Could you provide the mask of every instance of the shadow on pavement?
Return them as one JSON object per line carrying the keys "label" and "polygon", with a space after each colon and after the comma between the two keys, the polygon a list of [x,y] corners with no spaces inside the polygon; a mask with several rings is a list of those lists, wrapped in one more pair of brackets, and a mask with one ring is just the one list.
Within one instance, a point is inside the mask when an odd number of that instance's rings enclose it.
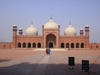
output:
{"label": "shadow on pavement", "polygon": [[12,59],[6,59],[8,60],[3,59],[5,60],[1,59],[0,58],[0,62],[10,61]]}
{"label": "shadow on pavement", "polygon": [[[81,73],[82,69],[81,67],[83,66],[80,64],[75,64],[75,65],[73,70],[70,70],[68,64],[36,64],[38,63],[30,64],[29,62],[25,62],[25,63],[18,64],[6,67],[0,67],[0,75],[34,75],[33,72],[34,74],[34,70],[35,72],[38,65],[42,66],[42,67],[40,68],[36,70],[39,70],[36,72],[41,72],[40,74],[38,73],[38,75],[88,75],[89,74],[85,72]],[[90,69],[90,75],[100,75],[100,64],[95,64],[91,66]],[[46,66],[46,68],[45,69],[41,68],[43,67],[44,66]],[[44,74],[42,74],[42,70],[44,72],[46,73]]]}

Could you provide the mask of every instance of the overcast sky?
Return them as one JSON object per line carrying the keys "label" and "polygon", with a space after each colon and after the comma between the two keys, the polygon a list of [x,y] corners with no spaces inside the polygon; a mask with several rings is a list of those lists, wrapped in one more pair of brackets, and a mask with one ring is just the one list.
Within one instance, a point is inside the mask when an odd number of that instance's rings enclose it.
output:
{"label": "overcast sky", "polygon": [[100,10],[100,0],[0,0],[0,42],[12,42],[12,27],[15,23],[17,25],[18,29],[21,28],[23,29],[23,35],[27,35],[25,33],[26,30],[30,25],[32,21],[34,25],[38,30],[39,35],[42,35],[42,25],[46,23],[50,20],[50,16],[52,15],[53,19],[53,21],[60,25],[60,34],[63,35],[64,35],[64,31],[66,27],[68,27],[70,20],[72,25],[77,31],[77,35],[79,35],[79,32],[81,28],[85,29],[85,25],[89,25],[90,29],[90,42],[92,43],[97,42],[95,43],[100,43]]}

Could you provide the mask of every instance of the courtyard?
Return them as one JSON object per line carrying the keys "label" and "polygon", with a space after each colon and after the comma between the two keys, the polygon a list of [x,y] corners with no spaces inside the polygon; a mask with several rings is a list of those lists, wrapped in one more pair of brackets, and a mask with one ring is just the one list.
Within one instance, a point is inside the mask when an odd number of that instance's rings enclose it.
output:
{"label": "courtyard", "polygon": [[[29,49],[31,50],[27,49],[0,49],[0,75],[88,75],[88,73],[84,71],[83,72],[82,74],[82,60],[89,60],[89,69],[90,75],[100,75],[100,50],[85,50],[87,49],[81,50],[69,50],[71,51],[63,50],[51,50],[51,54],[49,55],[46,54],[45,49],[41,50]],[[75,57],[75,65],[73,70],[70,70],[69,68],[68,61],[68,57]]]}

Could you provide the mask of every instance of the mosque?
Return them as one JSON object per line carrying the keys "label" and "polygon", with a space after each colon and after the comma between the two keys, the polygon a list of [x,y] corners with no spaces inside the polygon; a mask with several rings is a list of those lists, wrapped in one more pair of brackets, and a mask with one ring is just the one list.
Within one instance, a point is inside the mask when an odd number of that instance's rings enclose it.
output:
{"label": "mosque", "polygon": [[[15,49],[15,48],[19,49],[20,47],[20,49],[31,48],[66,48],[81,49],[100,49],[100,43],[91,43],[89,42],[90,38],[89,33],[90,30],[88,25],[85,26],[85,30],[81,29],[80,30],[80,35],[77,35],[77,32],[75,28],[70,24],[69,25],[69,26],[65,28],[64,33],[64,35],[60,35],[60,25],[59,25],[52,20],[52,18],[50,18],[50,20],[46,23],[43,25],[42,26],[42,35],[38,35],[38,30],[32,23],[26,30],[26,35],[23,35],[23,31],[20,27],[19,31],[17,28],[17,25],[13,25],[13,27],[12,32],[13,30],[12,37],[12,42],[10,43],[0,43],[0,48],[10,48]],[[18,32],[19,34],[16,33]]]}

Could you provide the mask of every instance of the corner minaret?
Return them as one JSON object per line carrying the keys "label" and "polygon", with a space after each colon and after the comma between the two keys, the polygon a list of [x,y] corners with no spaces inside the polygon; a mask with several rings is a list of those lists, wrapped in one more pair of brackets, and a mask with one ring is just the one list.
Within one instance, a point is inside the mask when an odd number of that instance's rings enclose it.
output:
{"label": "corner minaret", "polygon": [[89,36],[89,26],[87,24],[85,27],[85,34],[88,38]]}
{"label": "corner minaret", "polygon": [[19,30],[19,35],[22,35],[23,32],[21,27]]}
{"label": "corner minaret", "polygon": [[15,25],[13,25],[13,44],[12,48],[16,48],[17,46],[17,26]]}
{"label": "corner minaret", "polygon": [[83,30],[84,29],[80,29],[80,34],[82,37],[84,33]]}
{"label": "corner minaret", "polygon": [[85,48],[88,48],[89,50],[89,26],[87,24],[85,27],[85,38],[86,36],[85,44]]}

